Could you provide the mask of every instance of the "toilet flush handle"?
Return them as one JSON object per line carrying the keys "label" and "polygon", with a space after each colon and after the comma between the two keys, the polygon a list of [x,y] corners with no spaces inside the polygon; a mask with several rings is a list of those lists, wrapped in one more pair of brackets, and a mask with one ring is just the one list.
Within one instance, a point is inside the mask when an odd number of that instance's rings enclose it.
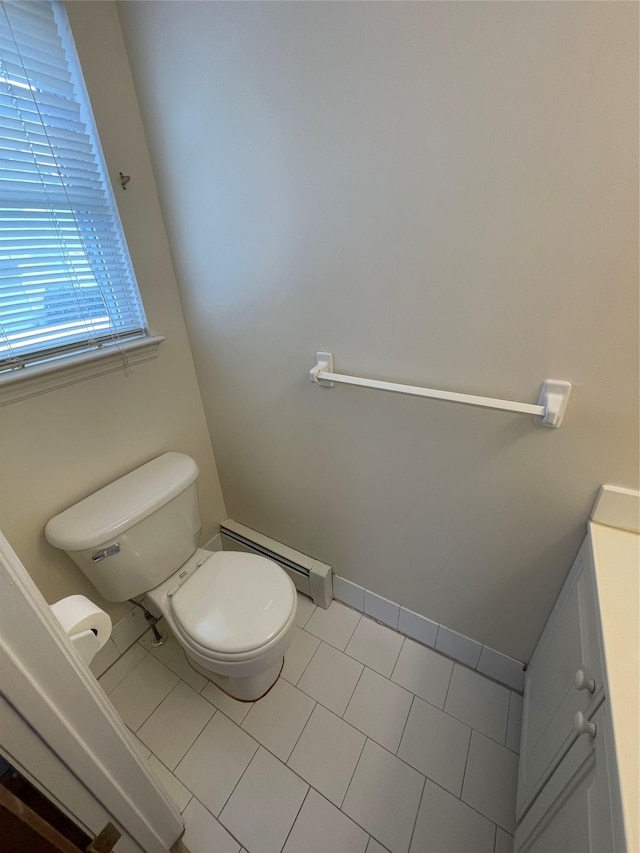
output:
{"label": "toilet flush handle", "polygon": [[108,557],[116,554],[120,552],[121,548],[118,542],[92,555],[91,560],[95,563],[102,561]]}

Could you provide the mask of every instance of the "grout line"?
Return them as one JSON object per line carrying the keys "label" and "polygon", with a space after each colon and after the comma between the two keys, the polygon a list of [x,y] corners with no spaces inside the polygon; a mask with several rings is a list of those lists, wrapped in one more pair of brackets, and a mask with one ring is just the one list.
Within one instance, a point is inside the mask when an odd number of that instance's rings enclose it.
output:
{"label": "grout line", "polygon": [[[145,747],[150,750],[152,755],[154,755],[159,762],[173,775],[175,776],[175,770],[198,739],[206,727],[211,721],[215,715],[215,708],[214,713],[205,723],[182,756],[179,759],[173,769],[168,766],[165,761],[148,747],[141,738],[138,738]],[[137,734],[134,736],[138,737]]]}
{"label": "grout line", "polygon": [[[334,803],[329,797],[316,788],[298,772],[291,767],[278,756],[273,753],[269,748],[258,742],[257,742],[259,747],[261,747],[273,757],[277,761],[281,764],[294,775],[310,788],[311,788],[328,802],[335,807],[341,810],[341,808]],[[361,756],[364,749],[364,744],[363,746],[360,755],[356,764],[356,769]],[[354,819],[350,817],[344,812],[347,817],[359,826],[360,826]],[[371,740],[366,735],[362,735],[365,737],[365,744],[368,739]],[[351,777],[352,780],[355,771],[355,767]],[[356,729],[359,734],[364,734],[363,733]],[[368,835],[368,831],[361,827]],[[334,712],[329,711],[330,714]],[[334,716],[338,716],[335,713]],[[342,719],[339,716],[338,719]],[[351,725],[348,722],[347,725]],[[316,703],[317,705],[321,703]],[[355,729],[352,725],[351,727]],[[251,738],[254,740],[256,738]],[[244,732],[247,734],[249,733]],[[252,759],[253,761],[253,756]],[[347,788],[348,790],[348,785]]]}
{"label": "grout line", "polygon": [[[397,756],[385,747],[384,747],[372,738],[368,736],[366,736],[365,744],[362,751],[359,759],[347,789],[347,793],[361,759],[363,753],[368,740],[369,741],[385,751],[390,756],[404,765],[414,773],[416,773],[423,778],[423,786],[421,794],[420,801],[421,801],[425,786],[426,786],[426,779],[427,779],[426,775]],[[364,827],[357,823],[347,812],[343,812],[347,817],[359,826],[372,837],[386,850],[389,848],[384,848],[384,845],[376,837],[371,834],[371,832]],[[420,806],[420,802],[416,811],[416,821]],[[343,804],[346,797],[346,793],[343,799]],[[414,822],[414,830],[415,828],[415,821]]]}
{"label": "grout line", "polygon": [[[305,636],[318,643],[307,663],[300,674],[297,678],[296,682],[291,682],[282,672],[280,676],[296,687],[298,682],[301,679],[319,648],[322,640],[304,629],[296,626]],[[287,653],[293,644],[293,638]],[[286,662],[287,652],[284,656]]]}
{"label": "grout line", "polygon": [[[228,720],[247,734],[251,734],[248,731],[242,728],[242,725],[253,705],[252,705],[247,712],[240,722],[235,720],[222,710],[216,707],[217,712],[221,714]],[[256,738],[250,735],[254,741]]]}
{"label": "grout line", "polygon": [[[176,763],[175,767],[179,766],[178,765],[186,755],[191,748],[202,733],[208,724],[213,718],[215,715],[215,708],[213,714],[207,719],[202,727],[198,732],[189,745],[185,751]],[[173,773],[174,768],[170,771]]]}
{"label": "grout line", "polygon": [[[202,695],[202,693],[206,688],[208,684],[213,684],[214,687],[219,687],[213,682],[207,681],[199,695],[213,707],[215,711],[222,713],[229,720],[239,727],[242,727],[242,724],[256,703],[255,701],[250,703],[241,703],[246,705],[246,711],[241,721],[234,720],[231,716],[222,709],[215,705],[213,701]],[[230,697],[232,701],[234,697]],[[238,702],[239,700],[233,700]]]}
{"label": "grout line", "polygon": [[[362,826],[357,820],[342,809],[342,805],[338,808],[342,814],[349,820],[365,832],[369,837],[369,839],[372,838],[381,846],[385,852],[389,850],[380,842],[378,838],[371,833],[371,831]],[[343,804],[346,797],[346,795],[351,784],[351,782],[356,771],[354,769],[348,788],[347,786],[347,791],[344,796],[342,802]],[[365,740],[365,744],[361,752],[361,757],[363,752],[366,745],[366,741],[371,739],[367,737]],[[330,802],[330,800],[318,791],[318,793]],[[358,759],[358,763],[356,765],[356,770],[359,763],[360,759]],[[371,741],[377,744],[378,746],[377,742]],[[367,847],[369,843],[367,840]],[[364,852],[366,853],[366,847]],[[335,806],[332,802],[331,804]]]}
{"label": "grout line", "polygon": [[[340,650],[344,652],[351,641],[356,630],[362,620],[362,619],[364,615],[365,614],[361,613],[359,618],[355,624],[353,629],[345,646],[345,650]],[[359,611],[355,611],[353,612],[357,612]]]}
{"label": "grout line", "polygon": [[[346,798],[348,791],[350,787],[363,754],[366,744],[369,739],[365,734],[364,736],[364,741],[360,751],[359,755],[352,772],[348,783],[346,787],[345,792],[340,802],[340,806],[338,807],[342,812],[342,807]],[[345,812],[342,813],[346,814]]]}
{"label": "grout line", "polygon": [[[507,720],[507,730],[505,742],[505,745],[509,750],[517,755],[520,755],[520,743],[522,731],[522,726],[524,710],[524,697],[515,690],[511,689],[510,694],[509,712]],[[520,724],[517,732],[518,736],[517,740],[518,744],[517,749],[513,749],[507,745],[507,742],[511,720],[511,711],[514,700],[514,696],[517,696],[522,702],[522,708],[520,718]]]}
{"label": "grout line", "polygon": [[[391,681],[391,675],[388,676],[382,673],[375,669],[370,665],[363,662],[363,661],[346,651],[346,649],[351,641],[353,635],[357,629],[357,628],[360,623],[360,620],[354,629],[354,631],[345,648],[345,650],[342,650],[328,642],[323,640],[320,641],[325,643],[325,644],[330,646],[334,649],[341,652],[341,653],[360,664],[371,669]],[[370,617],[365,614],[361,614],[361,617],[369,619],[382,626],[397,634],[398,632],[388,626],[378,622],[374,620]],[[394,670],[402,648],[405,638],[402,634],[398,635],[403,638],[403,642],[401,643],[400,648],[392,669],[392,675]],[[316,639],[320,639],[317,636]],[[314,637],[315,635],[310,634]],[[309,633],[311,632],[306,632]]]}
{"label": "grout line", "polygon": [[409,850],[411,847],[417,824],[418,816],[419,816],[426,788],[427,777],[425,776],[423,780],[423,784],[418,806],[414,820],[409,843]]}
{"label": "grout line", "polygon": [[[196,742],[200,737],[204,731],[214,718],[217,713],[223,713],[218,711],[218,709],[214,709],[214,712],[205,725],[199,733],[187,751],[178,762],[175,769],[171,771],[177,778],[181,781],[174,772],[182,762],[188,753],[193,747]],[[183,782],[181,783],[188,788],[187,784]]]}
{"label": "grout line", "polygon": [[[384,852],[385,853],[390,853],[390,852],[387,847],[384,846],[378,839],[373,836],[370,836],[371,839],[372,837]],[[366,849],[365,852],[366,853]]]}
{"label": "grout line", "polygon": [[[296,601],[298,595],[302,595],[310,601],[312,601],[313,607],[306,619],[303,625],[299,625],[296,621],[296,625],[301,628],[305,628],[303,627],[306,626],[318,607],[318,606],[314,604],[312,598],[304,593],[300,593],[300,592],[296,590]],[[297,613],[297,606],[296,611]]]}
{"label": "grout line", "polygon": [[407,688],[400,685],[396,682],[392,682],[407,692],[411,693],[418,700],[443,713],[447,716],[456,721],[461,723],[470,728],[474,728],[466,723],[458,719],[448,712],[445,711],[443,707],[425,698],[419,694],[415,693]]}
{"label": "grout line", "polygon": [[[367,667],[361,662],[346,654],[330,644],[320,639],[319,645],[303,672],[294,686],[302,693],[310,698],[332,713],[340,718],[342,718],[355,691],[364,671]],[[342,715],[338,713],[333,709],[328,707],[323,701],[318,699],[305,691],[299,684],[310,665],[323,644],[332,650],[344,655],[362,667],[362,670],[349,696],[345,710]],[[286,680],[288,684],[292,684]]]}
{"label": "grout line", "polygon": [[[349,644],[353,638],[353,636],[358,629],[358,627],[363,619],[367,619],[375,624],[387,629],[387,630],[403,638],[398,649],[398,653],[391,669],[391,675],[386,675],[375,668],[374,672],[375,672],[390,680],[399,658],[406,638],[404,635],[399,632],[397,628],[392,628],[388,625],[383,622],[378,622],[378,620],[373,618],[373,616],[369,616],[365,613],[361,613],[360,618],[357,623],[349,640],[343,651],[339,648],[338,651],[342,651],[342,654],[360,663],[364,666],[368,666],[370,669],[374,669],[371,665],[366,663],[359,658],[355,657],[347,651]],[[354,611],[357,613],[358,611]]]}
{"label": "grout line", "polygon": [[232,837],[235,842],[239,844],[241,849],[244,849],[243,845],[240,841],[226,826],[222,824],[216,816],[194,795],[193,795],[191,800],[195,799],[208,814]]}
{"label": "grout line", "polygon": [[288,767],[287,763],[296,747],[304,732],[318,703],[317,701],[312,699],[314,704],[309,715],[306,720],[302,729],[295,742],[293,746],[289,752],[286,759],[284,760],[280,758],[279,760]]}
{"label": "grout line", "polygon": [[473,734],[473,730],[470,730],[464,768],[461,781],[460,792],[458,797],[463,803],[462,796],[469,758],[471,742]]}
{"label": "grout line", "polygon": [[352,699],[362,678],[367,667],[361,664],[363,668],[350,695],[342,715],[338,715],[343,719],[345,714],[346,714]]}
{"label": "grout line", "polygon": [[281,847],[280,850],[283,850],[294,827],[311,790],[311,786],[308,786],[308,789],[298,810],[289,830]]}
{"label": "grout line", "polygon": [[388,676],[384,676],[389,679],[388,680],[392,681],[392,676],[398,662],[401,653],[404,646],[404,636],[399,646],[395,659],[392,666],[391,671]]}
{"label": "grout line", "polygon": [[[399,635],[403,637],[396,660],[395,661],[391,673],[388,677],[390,681],[393,681],[393,676],[403,650],[407,636]],[[398,682],[393,682],[396,683]]]}
{"label": "grout line", "polygon": [[302,630],[304,630],[314,613],[318,606],[314,605],[314,608],[310,613],[302,625],[298,624],[297,622],[295,623],[297,627],[298,627]]}
{"label": "grout line", "polygon": [[[377,841],[374,836],[372,836],[370,832],[355,819],[346,812],[344,811],[325,795],[297,773],[286,765],[288,769],[309,787],[309,789],[313,789],[317,794],[325,800],[332,806],[340,811],[342,815],[346,817],[351,822],[363,831],[369,838],[372,837]],[[382,842],[378,842],[386,852],[389,849],[380,843]],[[365,737],[365,744],[366,746],[366,740],[370,739]],[[360,758],[356,764],[356,768],[357,768]],[[346,797],[346,793],[342,801],[343,802]],[[364,751],[364,745],[361,752]],[[355,773],[355,769],[352,777]]]}
{"label": "grout line", "polygon": [[[311,784],[303,777],[297,772],[290,767],[277,756],[273,753],[266,747],[258,742],[258,748],[262,748],[267,752],[276,760],[280,763],[284,765],[289,772],[290,772],[302,781],[309,789],[313,789],[317,794],[329,803],[336,808],[349,820],[357,826],[369,837],[373,837],[377,841],[374,836],[370,835],[372,834],[360,824],[352,817],[342,810],[341,805],[340,807],[338,806],[323,793]],[[364,734],[365,740],[363,746],[361,750],[360,755],[357,761],[348,786],[347,787],[347,792],[355,773],[358,765],[363,752],[366,745],[367,740],[371,740],[373,739],[369,738],[365,735]],[[238,782],[229,796],[227,800],[221,810],[220,813],[221,814],[224,808],[233,794],[233,792],[241,780],[238,780]],[[244,774],[253,760],[254,757],[257,752],[257,749],[256,752],[247,766],[241,777],[245,775]],[[227,828],[225,824],[223,824],[221,820],[220,822],[220,817],[217,817],[219,818],[215,818],[225,827],[226,830],[230,832]],[[382,843],[378,841],[385,850],[386,851],[387,849],[381,844]],[[346,792],[343,798],[342,803],[346,797]],[[244,850],[244,847],[241,842],[237,842],[240,843]],[[306,796],[305,794],[305,800],[307,795],[308,797],[308,791]],[[316,703],[316,705],[320,704],[322,703]],[[423,774],[418,774],[423,776],[425,775]],[[236,725],[237,727],[237,723],[233,723]],[[405,764],[407,763],[405,762],[401,762]],[[410,767],[410,764],[406,766]],[[414,770],[416,769],[414,768],[410,768]],[[390,751],[386,750],[385,751],[389,752]],[[330,713],[334,713],[332,712],[330,711]],[[336,715],[334,714],[334,716],[338,716]],[[354,727],[352,726],[352,728],[356,728]],[[356,731],[360,731],[358,730],[356,729]],[[382,748],[384,749],[384,747],[380,747]],[[255,740],[254,738],[251,739]],[[340,719],[339,716],[338,719]],[[376,745],[378,745],[377,742]],[[420,771],[415,771],[418,772]]]}
{"label": "grout line", "polygon": [[507,711],[507,718],[505,728],[503,745],[508,748],[507,746],[507,742],[509,730],[509,726],[511,718],[512,696],[512,692],[510,689],[509,694],[509,699]]}
{"label": "grout line", "polygon": [[179,644],[178,648],[173,656],[167,661],[165,665],[169,668],[169,664],[171,663],[177,658],[181,651],[183,651],[183,647]]}
{"label": "grout line", "polygon": [[414,702],[415,702],[416,696],[415,694],[412,694],[412,699],[407,716],[405,720],[400,738],[395,753],[396,756],[398,756],[398,752],[407,726],[409,717],[410,717]]}
{"label": "grout line", "polygon": [[[458,717],[450,711],[446,711],[444,707],[438,709],[453,719],[488,739],[497,745],[513,754],[518,755],[520,754],[508,748],[505,743],[488,734],[483,730],[474,725],[468,721]],[[446,704],[446,698],[445,700],[445,706]]]}
{"label": "grout line", "polygon": [[512,686],[498,680],[492,676],[479,671],[465,662],[460,660],[433,646],[432,647],[410,637],[406,638],[433,652],[443,658],[474,673],[487,681],[496,685],[508,691],[512,691],[518,693],[521,697],[524,693]]}
{"label": "grout line", "polygon": [[[309,789],[314,787],[307,780],[280,758],[276,755],[269,749],[260,743],[259,745],[281,764],[291,773],[303,782]],[[323,797],[329,802],[332,802],[325,795],[321,793],[318,789],[314,788],[318,794]]]}
{"label": "grout line", "polygon": [[100,679],[114,667],[134,645],[140,645],[135,643],[124,653],[121,654],[97,679],[105,694],[106,695],[110,695],[116,687],[120,685],[143,661],[148,654],[148,651],[141,646],[144,652],[144,656],[136,663],[132,669],[125,673],[119,681],[107,691],[105,690],[104,686],[100,683]]}
{"label": "grout line", "polygon": [[[461,796],[457,797],[449,789],[445,788],[439,783],[427,775],[426,779],[439,788],[447,794],[457,799],[461,802],[468,808],[491,823],[493,823],[498,826],[493,819],[482,813],[475,807],[464,800],[463,800]],[[501,828],[508,834],[514,836],[508,831]]]}
{"label": "grout line", "polygon": [[[261,746],[261,744],[253,738],[251,738],[257,744],[256,749],[250,759],[242,773],[221,807],[217,818],[221,824],[227,828],[225,824],[222,824],[220,817],[224,809],[230,800],[238,786],[242,780],[248,769],[252,764]],[[244,732],[245,733],[249,737],[248,733]]]}
{"label": "grout line", "polygon": [[165,700],[173,691],[177,687],[181,680],[176,676],[178,678],[178,682],[167,692],[153,708],[149,714],[145,718],[137,727],[136,729],[130,729],[136,734]]}
{"label": "grout line", "polygon": [[[254,737],[250,738],[258,744],[258,748],[252,757],[249,763],[243,772],[242,775],[234,787],[228,798],[220,811],[220,816],[223,810],[226,806],[239,784],[242,778],[247,771],[250,765],[253,761],[257,753],[259,748],[263,749],[271,756],[277,761],[285,767],[290,773],[298,778],[302,783],[306,785],[308,789],[312,789],[320,796],[332,805],[337,808],[338,808],[328,797],[312,785],[303,777],[297,772],[290,767],[269,749],[262,744],[257,741],[256,742]],[[227,829],[226,825],[221,822],[219,815],[216,819]],[[344,815],[359,826],[355,821],[343,812]],[[363,831],[369,833],[363,827],[359,827],[364,830]],[[305,796],[305,800],[308,794],[308,790]],[[240,842],[243,848],[244,850],[244,845]],[[236,726],[238,725],[234,723]],[[243,733],[247,734],[246,732]]]}
{"label": "grout line", "polygon": [[293,685],[297,687],[297,685],[302,678],[305,673],[318,652],[323,642],[322,640],[309,632],[305,632],[311,637],[319,641],[317,647],[313,653],[307,664],[298,678],[295,685]]}
{"label": "grout line", "polygon": [[[455,668],[455,661],[452,667],[449,680],[444,702],[442,708],[443,712],[444,711],[448,697],[453,677],[453,673]],[[449,712],[444,712],[447,713]],[[454,715],[449,715],[452,716]]]}

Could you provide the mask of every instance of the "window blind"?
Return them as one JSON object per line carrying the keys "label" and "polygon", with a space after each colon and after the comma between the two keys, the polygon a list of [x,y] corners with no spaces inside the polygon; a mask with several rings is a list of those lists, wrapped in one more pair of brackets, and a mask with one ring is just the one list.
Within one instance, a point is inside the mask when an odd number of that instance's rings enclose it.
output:
{"label": "window blind", "polygon": [[145,317],[63,5],[45,0],[0,0],[0,370],[18,369],[33,363],[147,334]]}

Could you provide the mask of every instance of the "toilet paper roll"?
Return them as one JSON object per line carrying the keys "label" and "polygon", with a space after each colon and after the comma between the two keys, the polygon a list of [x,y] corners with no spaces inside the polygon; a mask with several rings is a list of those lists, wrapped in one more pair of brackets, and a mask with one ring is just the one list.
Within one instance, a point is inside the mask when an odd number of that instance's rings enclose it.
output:
{"label": "toilet paper roll", "polygon": [[49,606],[66,634],[70,637],[85,631],[90,630],[95,633],[98,643],[98,648],[102,647],[110,637],[112,625],[110,616],[102,610],[86,597],[82,595],[71,595]]}

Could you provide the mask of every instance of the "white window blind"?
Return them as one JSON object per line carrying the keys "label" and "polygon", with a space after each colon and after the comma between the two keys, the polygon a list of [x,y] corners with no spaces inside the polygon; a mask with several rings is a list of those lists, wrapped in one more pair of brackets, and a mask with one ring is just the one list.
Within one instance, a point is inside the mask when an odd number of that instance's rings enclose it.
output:
{"label": "white window blind", "polygon": [[0,371],[19,369],[28,365],[146,335],[146,321],[63,5],[47,0],[0,0]]}

